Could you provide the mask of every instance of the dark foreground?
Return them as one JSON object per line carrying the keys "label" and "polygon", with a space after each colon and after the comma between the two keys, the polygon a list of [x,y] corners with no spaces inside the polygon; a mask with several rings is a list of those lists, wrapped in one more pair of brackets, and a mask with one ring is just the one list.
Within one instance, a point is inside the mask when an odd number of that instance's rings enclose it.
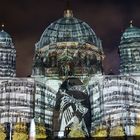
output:
{"label": "dark foreground", "polygon": [[58,138],[52,139],[53,138],[41,139],[36,139],[39,140],[140,140],[140,136],[135,137],[137,136],[134,137],[134,136],[130,137],[116,137],[102,138],[97,137],[99,138],[60,138],[62,139]]}

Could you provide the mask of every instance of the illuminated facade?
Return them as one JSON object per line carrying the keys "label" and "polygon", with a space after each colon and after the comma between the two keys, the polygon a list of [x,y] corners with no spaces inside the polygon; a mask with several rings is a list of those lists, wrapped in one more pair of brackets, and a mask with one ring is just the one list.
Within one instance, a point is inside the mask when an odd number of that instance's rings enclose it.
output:
{"label": "illuminated facade", "polygon": [[[122,36],[121,41],[119,46],[120,62],[120,76],[107,76],[103,75],[102,66],[102,60],[104,59],[104,55],[100,39],[96,35],[92,29],[84,22],[74,17],[71,10],[66,10],[64,13],[64,17],[54,22],[49,26],[46,29],[43,33],[40,39],[36,44],[34,60],[33,65],[33,70],[32,77],[43,77],[47,79],[55,79],[57,84],[58,80],[57,89],[55,93],[55,99],[56,103],[54,109],[52,118],[53,122],[53,128],[54,136],[62,137],[67,136],[67,129],[71,129],[74,125],[79,123],[86,136],[94,135],[98,128],[106,128],[106,131],[111,131],[106,134],[112,136],[116,134],[112,132],[120,127],[122,131],[122,136],[127,135],[134,135],[134,127],[138,118],[139,111],[139,76],[134,76],[130,77],[127,75],[139,75],[139,61],[140,57],[139,52],[139,40],[140,36],[139,28],[134,27],[132,24],[125,31]],[[91,118],[90,123],[88,123],[87,118]],[[51,87],[54,89],[54,86]]]}
{"label": "illuminated facade", "polygon": [[84,84],[77,78],[72,77],[65,80],[60,87],[58,92],[57,95],[55,108],[54,115],[54,119],[53,117],[54,122],[53,126],[54,135],[63,136],[67,128],[71,128],[75,123],[80,124],[80,127],[83,128],[84,131],[87,136],[88,136],[90,128],[90,121],[87,120],[87,118],[90,118],[89,101],[88,93]]}
{"label": "illuminated facade", "polygon": [[[56,89],[54,93],[51,92],[50,95],[55,97],[55,106],[53,109],[53,114],[49,115],[49,105],[46,104],[46,115],[50,116],[53,121],[53,135],[57,137],[64,137],[66,129],[70,128],[74,125],[76,121],[84,131],[85,135],[89,136],[90,124],[87,118],[90,118],[89,101],[89,96],[85,86],[83,82],[87,81],[89,76],[96,74],[101,75],[102,73],[102,59],[104,59],[104,54],[102,49],[102,45],[100,40],[93,31],[88,24],[74,17],[71,10],[64,10],[64,17],[54,22],[46,28],[42,35],[40,39],[35,45],[35,52],[33,66],[32,77],[46,79],[50,82],[44,82],[44,86],[50,86],[54,89]],[[42,88],[42,94],[43,92],[45,97],[48,94]],[[41,102],[46,102],[45,98],[40,98]],[[57,84],[57,88],[54,86],[54,79]]]}
{"label": "illuminated facade", "polygon": [[[32,118],[34,118],[36,124],[43,123],[43,133],[47,131],[48,135],[52,137],[74,137],[73,131],[77,131],[77,135],[82,137],[89,136],[95,137],[96,136],[127,136],[135,134],[135,126],[139,119],[140,107],[139,109],[140,95],[140,64],[139,66],[140,58],[140,29],[131,25],[126,29],[121,38],[121,41],[119,46],[120,62],[120,75],[104,75],[102,67],[102,61],[104,57],[101,41],[96,35],[95,33],[88,24],[74,17],[71,10],[64,10],[64,17],[50,24],[45,30],[40,39],[35,45],[35,52],[33,60],[32,78],[12,78],[15,74],[15,64],[16,52],[13,45],[11,37],[3,30],[0,33],[0,78],[0,123],[12,122],[14,124],[20,121],[21,122],[29,123]],[[114,133],[118,129],[118,134]]]}
{"label": "illuminated facade", "polygon": [[19,121],[29,123],[31,118],[33,117],[34,99],[35,86],[34,79],[30,78],[1,78],[0,81],[0,123],[6,123],[10,122],[12,123],[21,122]]}
{"label": "illuminated facade", "polygon": [[54,88],[50,87],[53,86],[55,86],[55,84],[52,84],[56,82],[54,81],[50,81],[52,82],[51,86],[50,85],[49,84],[47,79],[45,78],[44,78],[39,77],[35,79],[36,86],[35,101],[35,118],[37,122],[42,122],[46,124],[46,126],[49,131],[52,131],[53,123],[53,112],[56,101],[56,92],[57,92]]}
{"label": "illuminated facade", "polygon": [[[89,85],[90,98],[91,106],[91,117],[92,121],[91,128],[92,131],[95,131],[97,127],[101,126],[102,128],[105,124],[105,126],[110,125],[110,129],[112,129],[118,126],[119,125],[123,126],[124,130],[127,135],[134,135],[134,127],[138,117],[139,119],[140,107],[139,109],[140,97],[139,93],[140,89],[140,80],[139,76],[111,76],[103,75],[105,76],[94,77],[90,80]],[[108,124],[108,120],[110,120],[110,124]]]}
{"label": "illuminated facade", "polygon": [[[109,75],[95,76],[91,78],[88,84],[89,93],[90,97],[91,109],[91,121],[92,119],[91,128],[91,132],[94,132],[95,136],[96,134],[96,130],[100,127],[101,131],[104,127],[109,127],[110,131],[119,126],[123,127],[123,132],[122,136],[125,135],[130,136],[135,135],[135,127],[136,123],[140,116],[139,115],[140,111],[139,104],[140,82],[139,79],[140,71],[140,67],[139,63],[140,55],[139,51],[140,47],[140,42],[139,44],[140,36],[140,29],[136,27],[134,27],[131,22],[130,26],[126,29],[121,38],[121,41],[119,46],[120,62],[120,74],[122,75]],[[109,135],[112,133],[108,134]]]}

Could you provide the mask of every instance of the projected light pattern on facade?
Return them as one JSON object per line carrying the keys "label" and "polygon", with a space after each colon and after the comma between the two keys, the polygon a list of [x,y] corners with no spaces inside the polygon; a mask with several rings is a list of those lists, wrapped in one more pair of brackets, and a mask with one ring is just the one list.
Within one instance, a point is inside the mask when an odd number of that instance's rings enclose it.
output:
{"label": "projected light pattern on facade", "polygon": [[1,31],[0,32],[0,77],[15,77],[16,75],[16,51],[13,44],[11,36],[6,32],[3,30]]}
{"label": "projected light pattern on facade", "polygon": [[[133,26],[131,21],[130,28],[129,26],[122,35],[118,50],[120,57],[120,71],[121,75],[114,75],[111,72],[110,75],[105,75],[102,66],[102,62],[105,57],[103,52],[101,40],[96,35],[90,26],[86,23],[74,17],[71,9],[64,10],[64,16],[49,25],[42,34],[39,41],[35,45],[35,52],[33,60],[32,74],[30,78],[13,78],[16,74],[15,65],[16,67],[16,52],[11,38],[9,34],[3,30],[0,33],[0,131],[0,135],[6,136],[4,131],[5,127],[10,139],[13,131],[13,139],[19,137],[25,139],[32,138],[36,138],[40,139],[48,137],[51,138],[68,138],[101,137],[129,136],[140,135],[140,55],[140,29]],[[30,134],[28,134],[28,124],[31,124],[30,130]]]}
{"label": "projected light pattern on facade", "polygon": [[34,80],[30,78],[3,78],[5,79],[0,79],[0,123],[4,123],[9,122],[15,123],[20,121],[29,123],[31,118],[33,117],[33,109],[34,103],[33,98],[35,90],[34,87]]}
{"label": "projected light pattern on facade", "polygon": [[131,22],[130,27],[127,28],[123,34],[121,38],[121,41],[119,46],[120,62],[120,73],[123,74],[135,74],[139,75],[140,71],[140,28],[138,28],[132,25],[132,24]]}
{"label": "projected light pattern on facade", "polygon": [[[87,135],[88,137],[89,131],[88,133],[90,124],[87,120],[88,117],[90,117],[89,104],[89,100],[86,88],[82,82],[77,78],[69,78],[65,80],[60,87],[58,92],[57,94],[54,117],[54,132],[59,136],[60,132],[61,134],[65,132],[67,128],[70,129],[76,124],[81,128],[84,130],[86,136]],[[64,138],[64,133],[63,136]]]}
{"label": "projected light pattern on facade", "polygon": [[134,135],[134,127],[139,116],[140,110],[140,97],[139,93],[140,89],[140,77],[136,76],[101,76],[96,79],[93,78],[91,82],[92,84],[89,85],[90,96],[92,113],[92,130],[94,130],[97,126],[104,125],[108,125],[107,122],[109,118],[111,122],[111,128],[115,127],[120,124],[124,127],[125,130],[127,135]]}
{"label": "projected light pattern on facade", "polygon": [[56,101],[56,93],[57,91],[51,87],[51,86],[55,86],[55,84],[51,83],[51,85],[50,87],[49,84],[47,84],[48,79],[39,77],[37,78],[35,78],[35,83],[36,85],[35,90],[36,88],[35,99],[35,119],[37,122],[41,122],[47,125],[47,129],[51,131],[52,131],[53,123],[52,125],[53,121],[53,114],[54,108]]}

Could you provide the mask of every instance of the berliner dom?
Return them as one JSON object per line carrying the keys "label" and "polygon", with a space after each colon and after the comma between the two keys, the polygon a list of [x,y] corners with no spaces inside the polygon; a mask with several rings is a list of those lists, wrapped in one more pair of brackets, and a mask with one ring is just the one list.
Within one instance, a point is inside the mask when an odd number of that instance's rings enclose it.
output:
{"label": "berliner dom", "polygon": [[140,39],[140,28],[134,26],[132,20],[129,26],[123,32],[118,49],[120,60],[120,74],[114,76],[111,72],[108,76],[104,72],[102,63],[105,58],[101,40],[87,23],[75,17],[71,8],[67,8],[64,12],[63,17],[53,22],[45,29],[40,38],[35,45],[35,50],[33,60],[31,77],[16,77],[16,53],[11,36],[3,28],[0,32],[0,133],[3,139],[23,140],[24,139],[35,139],[71,138],[101,138],[105,139],[111,137],[119,137],[119,139],[124,139],[128,136],[139,136],[140,104]]}

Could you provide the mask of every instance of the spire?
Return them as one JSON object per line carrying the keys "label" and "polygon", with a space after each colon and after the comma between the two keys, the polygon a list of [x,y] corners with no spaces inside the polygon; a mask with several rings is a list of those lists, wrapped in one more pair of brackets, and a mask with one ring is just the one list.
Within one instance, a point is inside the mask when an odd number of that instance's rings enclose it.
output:
{"label": "spire", "polygon": [[133,20],[130,20],[130,27],[133,27]]}
{"label": "spire", "polygon": [[71,7],[70,0],[66,0],[66,8],[64,12],[64,17],[73,17],[73,13],[71,9],[73,9]]}

